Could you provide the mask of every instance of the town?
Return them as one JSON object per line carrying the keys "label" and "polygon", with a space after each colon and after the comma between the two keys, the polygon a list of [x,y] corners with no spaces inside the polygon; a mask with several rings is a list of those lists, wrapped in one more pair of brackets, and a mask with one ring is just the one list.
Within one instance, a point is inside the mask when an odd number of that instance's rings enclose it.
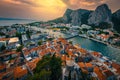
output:
{"label": "town", "polygon": [[[43,56],[49,55],[53,56],[54,55],[62,60],[62,80],[68,80],[70,76],[71,80],[119,80],[120,78],[120,64],[117,62],[109,60],[109,58],[105,57],[102,53],[85,49],[80,46],[80,44],[73,44],[72,41],[68,41],[70,40],[68,39],[76,36],[80,36],[89,39],[97,41],[104,44],[119,48],[120,44],[120,35],[112,30],[113,29],[104,29],[94,28],[90,26],[84,24],[80,27],[78,26],[74,26],[70,24],[65,24],[61,23],[55,24],[57,23],[47,23],[41,24],[37,23],[34,23],[30,24],[16,24],[9,26],[0,27],[0,80],[24,80],[27,78],[28,74],[34,75],[33,71],[36,67],[38,62],[42,60]],[[65,37],[62,34],[68,35],[69,36]],[[58,32],[63,33],[58,35]],[[53,34],[54,32],[57,33],[57,34]]]}

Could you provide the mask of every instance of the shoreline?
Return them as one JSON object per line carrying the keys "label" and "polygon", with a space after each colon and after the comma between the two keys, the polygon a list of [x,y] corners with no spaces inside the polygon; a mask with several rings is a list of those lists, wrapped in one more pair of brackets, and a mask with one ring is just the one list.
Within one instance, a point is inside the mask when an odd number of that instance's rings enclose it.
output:
{"label": "shoreline", "polygon": [[[78,37],[80,37],[92,40],[93,41],[101,43],[107,46],[109,46],[113,48],[120,49],[120,48],[117,48],[111,45],[101,41],[94,39],[83,36],[79,36],[78,34]],[[113,62],[115,62],[119,64],[120,64],[120,62],[115,60],[116,59],[112,59],[107,56],[104,56],[101,52],[97,52],[100,54],[105,57],[109,60]],[[95,52],[92,50],[90,50],[83,48],[89,52]]]}
{"label": "shoreline", "polygon": [[93,41],[95,41],[103,44],[107,46],[109,46],[115,48],[120,49],[120,47],[113,45],[110,44],[96,39],[85,36],[81,35],[79,35],[77,36],[81,37],[92,40]]}

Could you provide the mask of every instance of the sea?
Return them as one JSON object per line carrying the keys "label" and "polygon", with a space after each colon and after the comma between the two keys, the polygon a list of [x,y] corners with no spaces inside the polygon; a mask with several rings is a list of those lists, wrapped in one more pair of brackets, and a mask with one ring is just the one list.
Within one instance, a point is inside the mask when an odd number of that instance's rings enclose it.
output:
{"label": "sea", "polygon": [[35,20],[0,20],[0,26],[10,26],[14,24],[25,24],[29,23],[36,22]]}

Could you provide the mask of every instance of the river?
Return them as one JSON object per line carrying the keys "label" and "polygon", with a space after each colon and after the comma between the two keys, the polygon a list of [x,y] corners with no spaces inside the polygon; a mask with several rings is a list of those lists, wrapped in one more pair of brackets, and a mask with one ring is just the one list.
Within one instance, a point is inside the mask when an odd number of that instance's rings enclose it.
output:
{"label": "river", "polygon": [[108,59],[114,60],[118,62],[120,62],[120,49],[119,49],[109,46],[106,45],[95,41],[80,37],[77,37],[69,39],[74,42],[72,43],[75,44],[80,44],[81,47],[85,49],[95,51],[100,52],[105,56],[110,58]]}
{"label": "river", "polygon": [[[81,47],[88,50],[96,51],[101,53],[105,56],[109,58],[111,60],[113,60],[117,62],[120,62],[120,49],[115,48],[111,46],[100,43],[96,41],[91,40],[86,38],[80,37],[75,37],[70,39],[68,39],[74,43],[72,44],[80,44]],[[54,32],[51,30],[46,30],[42,29],[42,31],[45,31],[49,34],[53,36],[58,37],[60,36],[66,38],[71,36],[72,35],[65,34],[58,32]]]}

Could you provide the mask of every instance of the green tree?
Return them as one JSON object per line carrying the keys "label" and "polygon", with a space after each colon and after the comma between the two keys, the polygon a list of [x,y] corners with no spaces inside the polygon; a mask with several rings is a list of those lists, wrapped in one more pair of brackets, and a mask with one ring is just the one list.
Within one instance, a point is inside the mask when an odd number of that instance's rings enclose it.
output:
{"label": "green tree", "polygon": [[51,71],[52,72],[51,75],[51,80],[57,80],[61,78],[62,73],[61,70],[62,72],[61,64],[62,62],[60,58],[56,58],[54,54],[50,61],[50,65]]}
{"label": "green tree", "polygon": [[28,38],[31,38],[31,33],[28,29],[26,32]]}
{"label": "green tree", "polygon": [[54,38],[50,38],[46,41],[52,41],[53,39]]}
{"label": "green tree", "polygon": [[2,51],[6,49],[5,45],[2,45],[0,50]]}
{"label": "green tree", "polygon": [[79,34],[82,34],[82,31],[80,29]]}
{"label": "green tree", "polygon": [[41,39],[39,42],[38,40],[38,45],[42,45],[42,41],[43,42]]}
{"label": "green tree", "polygon": [[61,77],[62,72],[61,63],[62,63],[61,59],[57,57],[54,55],[52,57],[49,55],[47,55],[43,57],[42,60],[40,60],[37,64],[37,66],[34,71],[34,75],[32,76],[28,76],[27,80],[59,80]]}
{"label": "green tree", "polygon": [[21,35],[23,34],[16,32],[16,37],[18,37],[21,41],[22,37]]}
{"label": "green tree", "polygon": [[73,42],[71,41],[68,42],[71,44],[73,44]]}
{"label": "green tree", "polygon": [[107,29],[112,27],[111,24],[110,24],[106,22],[101,22],[99,25],[101,29]]}
{"label": "green tree", "polygon": [[19,52],[21,52],[23,48],[23,45],[22,45],[18,47],[16,51]]}

